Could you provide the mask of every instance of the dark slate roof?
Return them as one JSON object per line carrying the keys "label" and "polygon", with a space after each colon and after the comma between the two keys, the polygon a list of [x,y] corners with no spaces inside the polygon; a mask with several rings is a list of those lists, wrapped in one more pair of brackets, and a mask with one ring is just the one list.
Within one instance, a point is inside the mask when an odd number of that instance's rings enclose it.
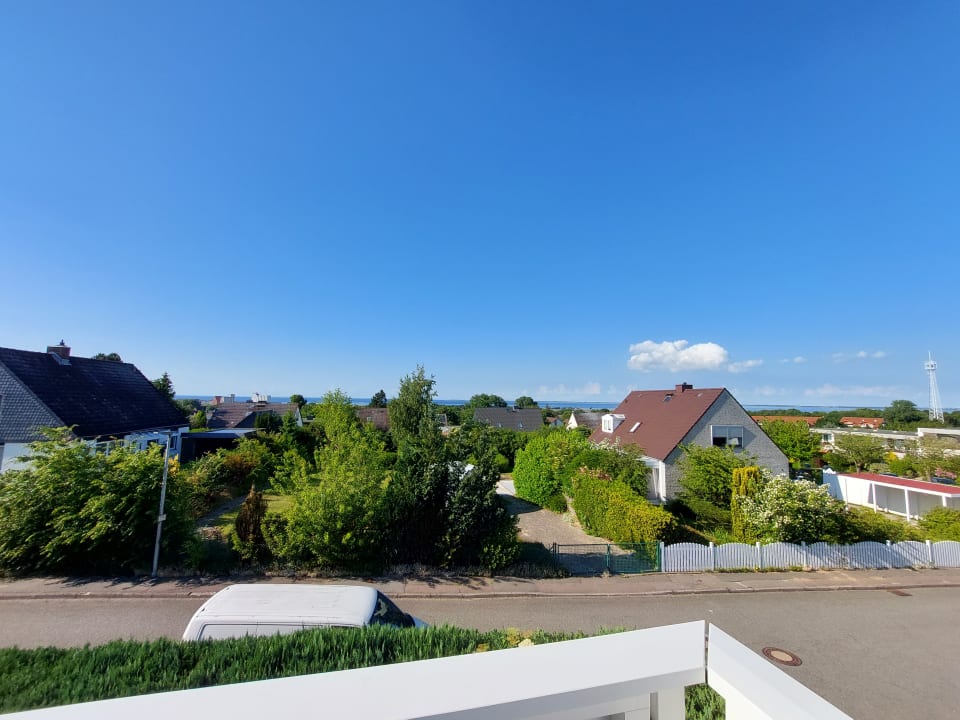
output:
{"label": "dark slate roof", "polygon": [[271,412],[282,418],[289,413],[296,415],[298,408],[296,403],[264,403],[242,402],[227,402],[214,407],[212,416],[208,418],[208,429],[239,428],[251,428],[255,426],[256,417],[260,414]]}
{"label": "dark slate roof", "polygon": [[66,426],[76,426],[73,431],[80,437],[118,436],[142,430],[182,427],[188,424],[182,414],[133,364],[70,356],[68,364],[63,364],[49,353],[0,348],[0,362]]}
{"label": "dark slate roof", "polygon": [[474,412],[474,419],[497,428],[504,428],[525,431],[536,431],[543,427],[543,417],[540,409],[529,408],[525,409],[503,408],[477,408]]}
{"label": "dark slate roof", "polygon": [[390,427],[388,408],[356,407],[355,411],[358,418],[362,423],[372,423],[376,429],[387,431]]}
{"label": "dark slate roof", "polygon": [[578,427],[585,427],[595,429],[600,427],[603,413],[588,411],[576,411],[572,413],[576,420]]}
{"label": "dark slate roof", "polygon": [[624,415],[624,421],[609,434],[598,428],[591,435],[590,440],[595,443],[635,444],[642,448],[647,456],[664,461],[709,409],[725,391],[723,388],[695,389],[688,385],[678,385],[675,389],[638,391],[631,392],[612,413]]}

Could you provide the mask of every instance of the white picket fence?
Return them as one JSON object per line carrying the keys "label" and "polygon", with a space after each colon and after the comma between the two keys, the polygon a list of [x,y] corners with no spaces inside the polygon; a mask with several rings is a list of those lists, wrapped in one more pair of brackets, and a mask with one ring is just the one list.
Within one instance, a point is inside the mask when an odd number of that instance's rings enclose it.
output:
{"label": "white picket fence", "polygon": [[734,543],[701,545],[693,543],[682,543],[666,546],[660,543],[661,571],[666,572],[697,572],[723,570],[764,569],[876,569],[922,567],[960,568],[960,541],[927,542],[907,541],[895,543],[863,542],[850,545],[835,545],[822,542],[798,545],[790,543],[754,544]]}

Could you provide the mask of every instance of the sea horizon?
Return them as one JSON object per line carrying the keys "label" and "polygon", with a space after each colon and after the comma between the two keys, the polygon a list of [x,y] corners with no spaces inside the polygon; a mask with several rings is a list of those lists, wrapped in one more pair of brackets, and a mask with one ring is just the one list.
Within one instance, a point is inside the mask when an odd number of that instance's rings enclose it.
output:
{"label": "sea horizon", "polygon": [[[884,406],[852,405],[802,405],[780,404],[742,404],[748,412],[757,413],[767,410],[778,411],[793,409],[801,412],[816,413],[820,412],[825,413],[839,411],[871,410],[882,411]],[[621,401],[595,401],[545,400],[537,402],[538,407],[559,409],[570,408],[587,410],[614,409]],[[462,406],[467,404],[468,400],[462,399],[436,399],[434,404],[449,406]],[[205,402],[211,401],[216,395],[180,395],[180,399],[195,399]],[[355,405],[362,406],[369,405],[370,397],[351,397],[351,402]],[[288,402],[289,396],[269,396],[271,402]],[[305,396],[305,400],[309,403],[322,401],[322,396]],[[238,395],[235,399],[239,402],[248,402],[251,397]],[[944,408],[944,412],[954,412],[954,408]],[[920,406],[919,410],[927,410]]]}

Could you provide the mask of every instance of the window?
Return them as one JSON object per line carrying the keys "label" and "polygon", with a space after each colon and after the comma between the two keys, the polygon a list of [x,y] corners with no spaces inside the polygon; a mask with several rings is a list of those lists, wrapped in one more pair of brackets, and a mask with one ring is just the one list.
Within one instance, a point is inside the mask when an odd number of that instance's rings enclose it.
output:
{"label": "window", "polygon": [[743,426],[735,425],[711,425],[712,439],[712,445],[719,447],[733,447],[735,448],[743,446]]}
{"label": "window", "polygon": [[641,424],[638,420],[638,422],[634,423],[630,430],[631,433],[635,432]]}

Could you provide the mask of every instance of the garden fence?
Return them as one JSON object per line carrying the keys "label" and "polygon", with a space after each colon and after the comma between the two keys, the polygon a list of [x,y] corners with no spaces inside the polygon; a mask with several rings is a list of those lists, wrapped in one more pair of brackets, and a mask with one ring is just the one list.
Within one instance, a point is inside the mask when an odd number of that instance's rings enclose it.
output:
{"label": "garden fence", "polygon": [[573,574],[672,572],[696,572],[730,570],[854,569],[925,568],[960,568],[960,541],[909,541],[894,543],[888,541],[837,545],[820,542],[811,544],[799,543],[746,544],[742,543],[710,544],[683,543],[668,545],[653,543],[609,543],[570,545],[554,544],[551,549],[555,562]]}
{"label": "garden fence", "polygon": [[806,569],[875,569],[925,567],[960,568],[960,542],[954,541],[921,542],[909,541],[895,543],[863,542],[850,545],[835,545],[822,542],[794,544],[790,543],[754,544],[734,543],[701,545],[693,543],[661,544],[660,550],[662,572],[695,572],[725,570]]}

